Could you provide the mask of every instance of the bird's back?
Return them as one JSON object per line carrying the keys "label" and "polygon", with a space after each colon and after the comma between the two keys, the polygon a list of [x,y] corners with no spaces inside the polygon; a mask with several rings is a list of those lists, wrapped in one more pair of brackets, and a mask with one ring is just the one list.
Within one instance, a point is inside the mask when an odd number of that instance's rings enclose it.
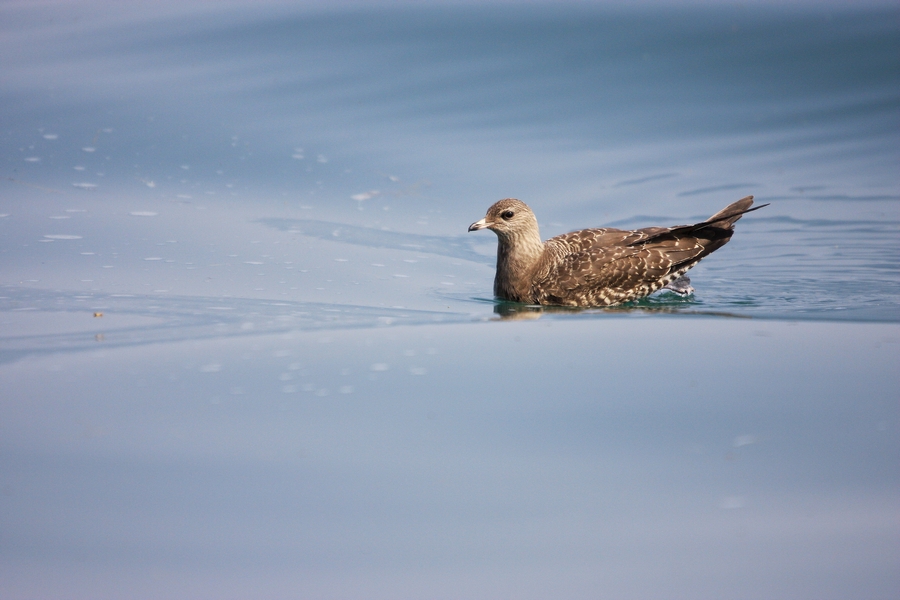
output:
{"label": "bird's back", "polygon": [[728,242],[733,233],[733,224],[753,205],[751,196],[730,205],[705,221],[693,225],[670,227],[651,227],[634,230],[622,230],[610,228],[586,229],[557,236],[545,242],[545,252],[533,275],[533,301],[537,303],[577,306],[591,306],[617,304],[649,295],[674,281],[703,258]]}

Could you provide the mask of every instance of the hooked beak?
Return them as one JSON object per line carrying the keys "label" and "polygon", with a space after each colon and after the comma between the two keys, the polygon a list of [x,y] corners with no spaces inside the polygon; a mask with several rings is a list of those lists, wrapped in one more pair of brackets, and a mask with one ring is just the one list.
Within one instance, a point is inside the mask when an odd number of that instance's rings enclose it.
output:
{"label": "hooked beak", "polygon": [[468,229],[469,232],[480,230],[480,229],[489,228],[491,224],[487,222],[486,218],[484,218],[470,225]]}

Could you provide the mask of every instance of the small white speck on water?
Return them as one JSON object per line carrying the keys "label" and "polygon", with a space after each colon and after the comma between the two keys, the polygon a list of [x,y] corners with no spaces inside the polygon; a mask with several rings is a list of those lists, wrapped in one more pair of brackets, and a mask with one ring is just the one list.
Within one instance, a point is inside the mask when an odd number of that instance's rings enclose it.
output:
{"label": "small white speck on water", "polygon": [[78,235],[60,234],[45,234],[43,237],[49,240],[73,240],[82,239],[82,236]]}
{"label": "small white speck on water", "polygon": [[369,191],[356,194],[352,195],[350,199],[360,202],[368,200],[380,194],[380,190],[369,190]]}
{"label": "small white speck on water", "polygon": [[388,371],[390,367],[387,363],[375,363],[370,366],[370,370],[374,372],[381,372]]}
{"label": "small white speck on water", "polygon": [[97,184],[86,182],[77,182],[72,184],[72,186],[81,189],[88,190],[92,190],[97,188]]}
{"label": "small white speck on water", "polygon": [[58,134],[49,133],[43,135],[43,138],[47,140],[55,140],[59,138]]}
{"label": "small white speck on water", "polygon": [[350,385],[344,385],[346,386],[341,386],[338,391],[342,394],[350,394],[354,392],[354,387]]}
{"label": "small white speck on water", "polygon": [[131,216],[144,217],[154,217],[158,215],[158,212],[148,211],[132,211],[129,213]]}
{"label": "small white speck on water", "polygon": [[42,158],[38,157],[26,157],[24,160],[27,162],[34,162],[32,163],[40,162]]}
{"label": "small white speck on water", "polygon": [[92,153],[96,151],[96,148],[94,147],[83,147],[82,149],[83,151],[88,153]]}
{"label": "small white speck on water", "polygon": [[424,375],[427,373],[427,369],[419,367],[413,367],[409,369],[410,374],[418,376]]}
{"label": "small white speck on water", "polygon": [[161,257],[146,257],[142,260],[147,261],[160,261],[164,259]]}
{"label": "small white speck on water", "polygon": [[221,371],[221,364],[217,363],[210,363],[200,367],[200,371],[206,373],[212,373]]}
{"label": "small white speck on water", "polygon": [[733,442],[733,447],[738,448],[744,446],[755,444],[757,442],[757,438],[752,435],[744,434],[746,435],[740,435],[736,437]]}

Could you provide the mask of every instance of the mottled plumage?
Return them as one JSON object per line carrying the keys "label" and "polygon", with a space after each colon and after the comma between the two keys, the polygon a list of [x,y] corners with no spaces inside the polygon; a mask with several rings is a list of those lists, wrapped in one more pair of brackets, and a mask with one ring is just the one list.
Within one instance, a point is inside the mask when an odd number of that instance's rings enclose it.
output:
{"label": "mottled plumage", "polygon": [[527,205],[517,199],[503,199],[491,206],[484,218],[469,226],[469,231],[489,228],[499,237],[494,295],[503,299],[522,303],[586,307],[612,305],[639,299],[667,286],[682,293],[691,289],[684,273],[704,257],[727,243],[732,236],[734,223],[744,214],[762,207],[751,208],[753,197],[749,196],[730,205],[705,221],[692,225],[669,227],[652,227],[629,231],[610,228],[586,229],[561,235],[542,243],[536,218]]}

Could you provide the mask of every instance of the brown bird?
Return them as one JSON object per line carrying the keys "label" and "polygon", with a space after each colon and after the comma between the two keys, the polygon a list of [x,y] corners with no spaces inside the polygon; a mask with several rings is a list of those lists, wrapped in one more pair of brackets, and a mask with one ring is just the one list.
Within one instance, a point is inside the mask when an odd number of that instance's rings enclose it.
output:
{"label": "brown bird", "polygon": [[493,293],[499,298],[520,303],[585,307],[614,305],[642,298],[664,287],[685,296],[694,291],[685,273],[703,258],[728,242],[734,232],[733,225],[742,215],[768,205],[751,208],[753,197],[749,196],[734,203],[702,222],[692,225],[622,230],[611,228],[586,229],[561,235],[542,243],[535,215],[525,203],[511,198],[498,201],[489,208],[485,217],[469,226],[468,231],[491,229],[498,237],[497,266]]}

